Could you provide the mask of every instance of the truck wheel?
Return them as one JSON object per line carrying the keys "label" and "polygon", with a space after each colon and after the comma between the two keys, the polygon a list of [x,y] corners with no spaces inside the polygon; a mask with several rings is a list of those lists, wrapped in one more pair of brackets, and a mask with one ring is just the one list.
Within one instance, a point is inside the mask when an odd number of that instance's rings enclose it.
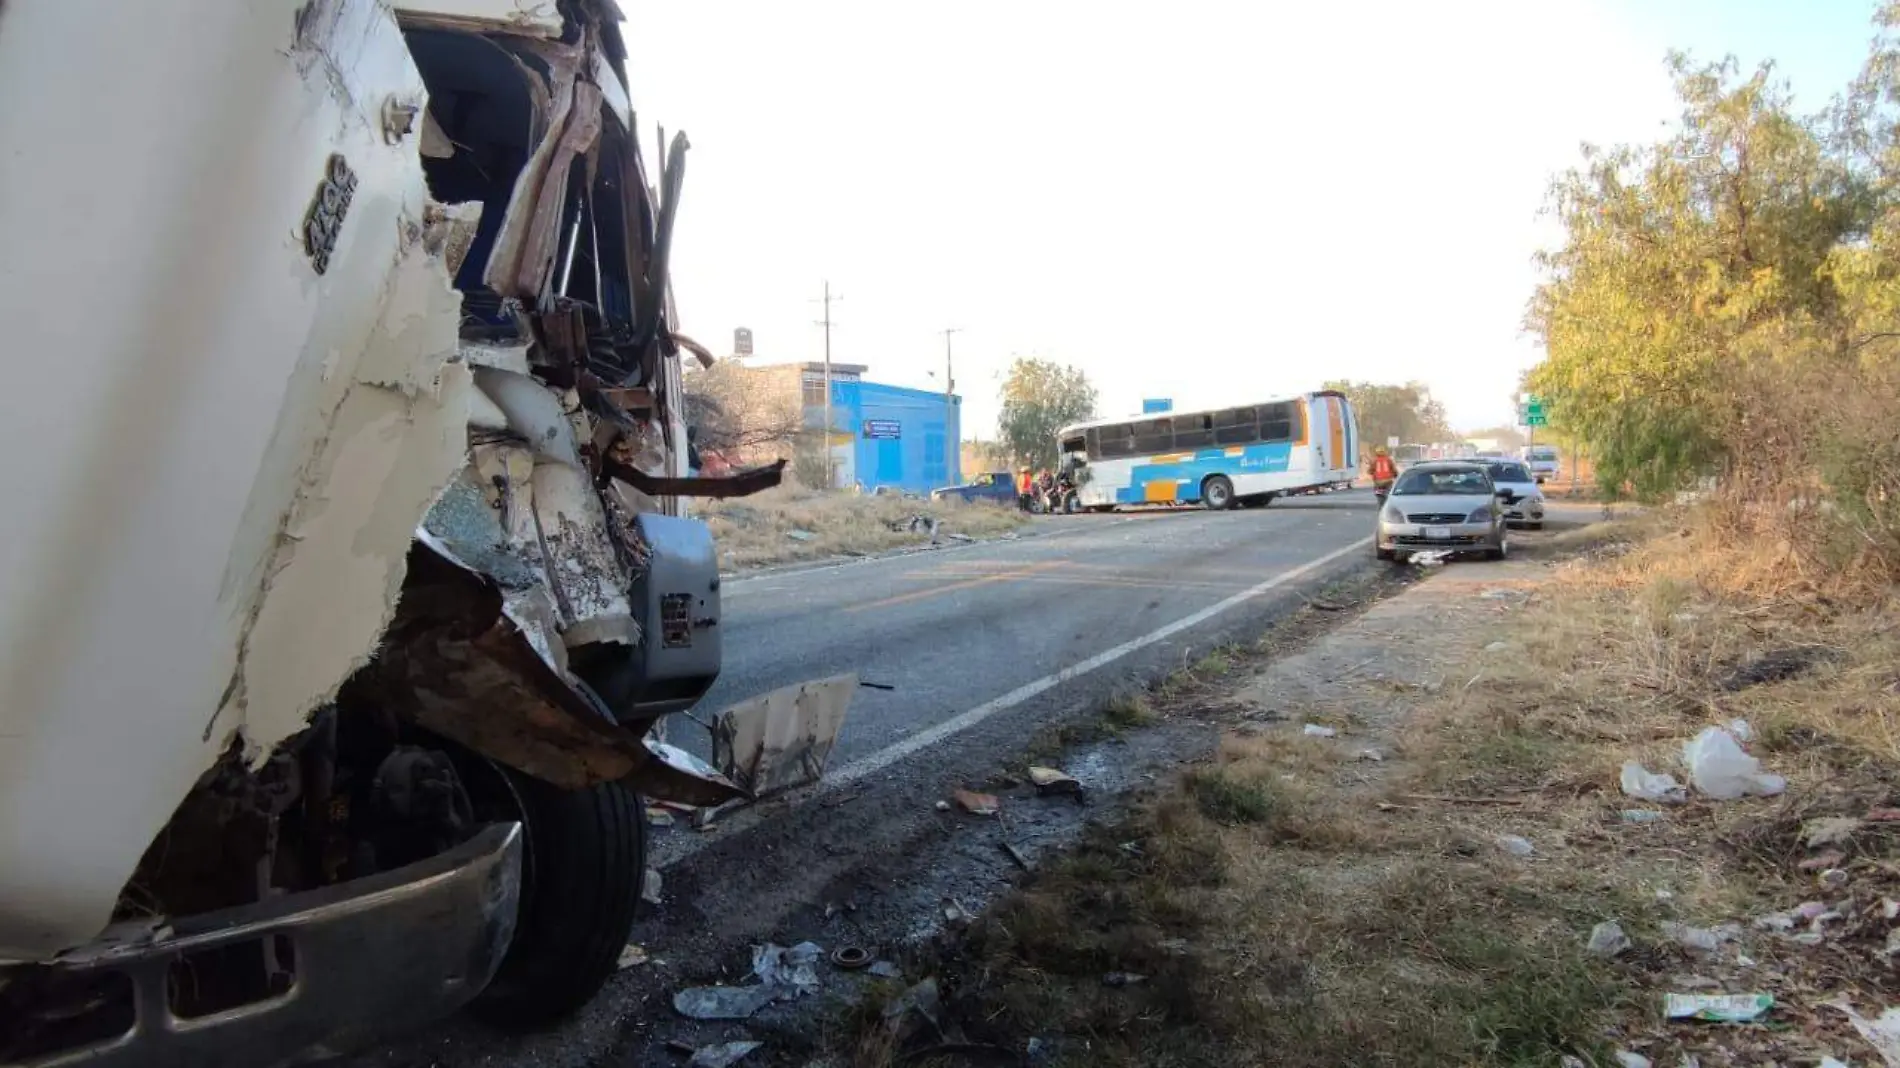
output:
{"label": "truck wheel", "polygon": [[615,782],[580,790],[564,790],[510,771],[503,771],[521,812],[525,838],[522,894],[514,937],[493,981],[475,1002],[477,1015],[510,1030],[544,1028],[589,1003],[611,975],[626,944],[642,889],[646,862],[644,810],[637,796]]}
{"label": "truck wheel", "polygon": [[1206,509],[1215,511],[1226,510],[1232,507],[1235,501],[1235,492],[1232,483],[1226,476],[1216,475],[1208,478],[1202,485],[1202,503]]}

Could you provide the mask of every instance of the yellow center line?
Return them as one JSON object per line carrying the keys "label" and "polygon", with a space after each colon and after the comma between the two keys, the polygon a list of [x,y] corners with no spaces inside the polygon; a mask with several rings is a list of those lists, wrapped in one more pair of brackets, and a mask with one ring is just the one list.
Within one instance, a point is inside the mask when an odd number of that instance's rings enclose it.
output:
{"label": "yellow center line", "polygon": [[914,591],[846,607],[842,611],[855,612],[892,606],[952,592],[1021,578],[1038,572],[1065,565],[1066,561],[1051,561],[1022,568],[1012,571],[978,577],[927,589]]}

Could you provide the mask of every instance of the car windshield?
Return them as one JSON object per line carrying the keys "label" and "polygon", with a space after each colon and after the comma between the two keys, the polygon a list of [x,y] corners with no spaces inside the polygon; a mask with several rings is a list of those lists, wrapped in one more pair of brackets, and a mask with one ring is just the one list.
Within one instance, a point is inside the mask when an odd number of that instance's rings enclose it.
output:
{"label": "car windshield", "polygon": [[1490,466],[1491,475],[1495,481],[1506,482],[1533,482],[1533,477],[1522,464],[1514,463],[1505,464],[1495,464]]}
{"label": "car windshield", "polygon": [[1414,468],[1401,476],[1392,491],[1394,495],[1465,495],[1484,496],[1492,493],[1492,487],[1489,480],[1482,471],[1475,469],[1430,470]]}

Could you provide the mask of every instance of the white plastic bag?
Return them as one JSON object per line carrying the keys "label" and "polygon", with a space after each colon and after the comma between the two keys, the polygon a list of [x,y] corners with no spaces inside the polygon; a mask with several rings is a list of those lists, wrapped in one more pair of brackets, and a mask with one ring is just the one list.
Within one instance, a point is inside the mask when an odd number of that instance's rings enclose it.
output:
{"label": "white plastic bag", "polygon": [[1687,800],[1687,790],[1670,775],[1650,773],[1637,762],[1629,761],[1622,766],[1620,780],[1622,790],[1626,795],[1643,800],[1670,803],[1680,803]]}
{"label": "white plastic bag", "polygon": [[1786,781],[1782,777],[1763,772],[1759,761],[1744,751],[1735,735],[1726,727],[1707,727],[1684,747],[1684,760],[1689,769],[1690,781],[1696,789],[1713,798],[1727,800],[1748,796],[1772,796],[1786,789]]}

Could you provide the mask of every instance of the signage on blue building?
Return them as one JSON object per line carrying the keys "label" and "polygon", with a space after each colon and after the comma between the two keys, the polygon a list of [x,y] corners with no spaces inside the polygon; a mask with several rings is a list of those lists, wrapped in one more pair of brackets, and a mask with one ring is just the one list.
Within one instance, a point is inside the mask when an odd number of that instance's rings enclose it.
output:
{"label": "signage on blue building", "polygon": [[1142,403],[1142,410],[1144,414],[1169,412],[1172,408],[1172,399],[1158,398],[1144,399]]}
{"label": "signage on blue building", "polygon": [[872,419],[863,421],[863,437],[868,440],[873,439],[899,439],[901,435],[901,422],[897,420]]}

